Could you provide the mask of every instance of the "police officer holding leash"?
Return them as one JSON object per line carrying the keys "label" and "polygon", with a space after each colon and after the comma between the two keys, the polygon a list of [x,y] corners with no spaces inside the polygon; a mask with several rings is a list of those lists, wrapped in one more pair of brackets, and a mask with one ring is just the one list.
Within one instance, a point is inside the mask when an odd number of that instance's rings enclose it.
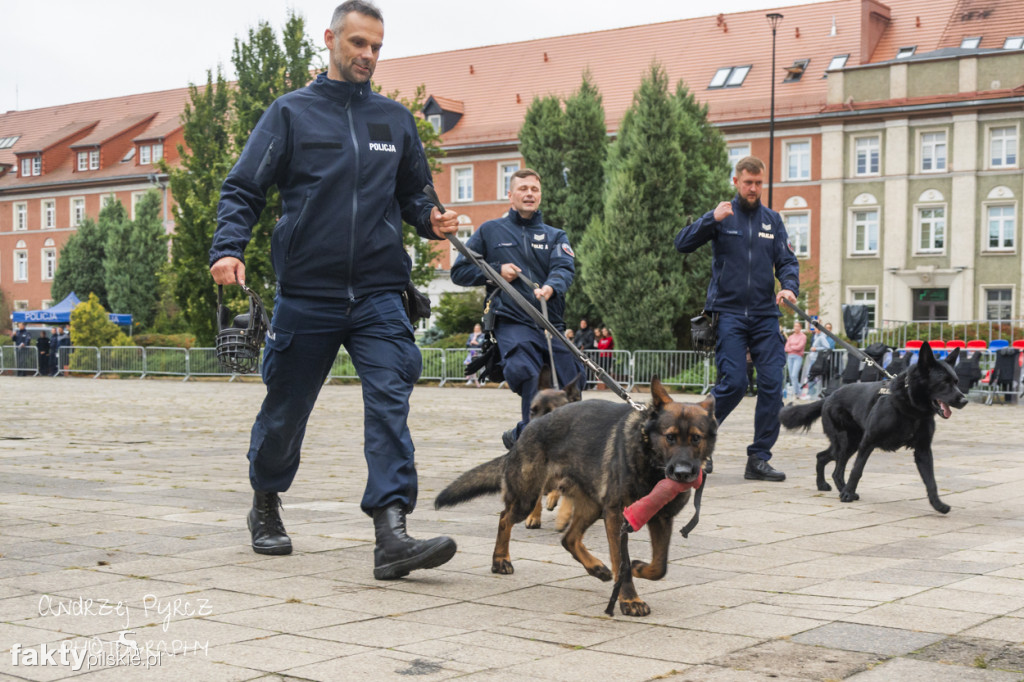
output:
{"label": "police officer holding leash", "polygon": [[421,372],[421,358],[401,297],[410,277],[410,260],[402,245],[401,226],[403,218],[424,238],[437,239],[457,230],[457,213],[435,209],[422,192],[431,175],[411,112],[398,103],[373,92],[370,83],[383,41],[383,19],[378,7],[364,0],[349,0],[336,8],[324,35],[330,66],[311,85],[278,98],[258,121],[239,160],[223,184],[217,227],[210,255],[211,274],[218,285],[244,283],[243,253],[271,185],[279,186],[283,217],[273,232],[272,259],[278,281],[272,340],[268,337],[262,372],[268,392],[253,425],[248,455],[254,502],[248,518],[254,552],[286,555],[293,549],[279,513],[279,494],[287,491],[297,472],[307,420],[341,345],[345,346],[363,383],[365,453],[369,474],[360,507],[373,518],[375,530],[374,576],[378,579],[398,579],[413,570],[440,566],[454,555],[457,545],[447,536],[420,541],[406,535],[406,515],[416,506],[417,488],[414,449],[407,424],[410,394]]}
{"label": "police officer holding leash", "polygon": [[[575,275],[574,254],[565,232],[545,224],[539,209],[541,198],[541,180],[536,171],[523,168],[512,175],[509,194],[511,209],[504,217],[486,222],[467,240],[466,247],[478,254],[529,300],[546,301],[549,322],[564,332],[565,295]],[[502,439],[506,449],[511,447],[530,418],[530,404],[537,391],[537,383],[542,366],[551,364],[549,353],[554,356],[555,372],[561,387],[582,374],[582,365],[561,343],[549,344],[537,324],[504,292],[497,291],[491,301],[495,311],[494,332],[502,359],[503,374],[510,388],[521,397],[522,417],[517,425],[503,434]],[[451,268],[451,279],[456,285],[479,286],[487,281],[484,273],[461,254]],[[526,281],[539,285],[534,290]]]}
{"label": "police officer holding leash", "polygon": [[[754,441],[747,449],[748,459],[743,478],[751,480],[783,481],[786,475],[770,466],[771,450],[780,432],[779,412],[782,406],[783,370],[785,364],[784,341],[779,332],[779,307],[784,299],[795,302],[799,291],[799,263],[789,246],[787,232],[779,214],[761,204],[764,164],[753,156],[738,161],[733,181],[738,193],[731,202],[723,202],[680,232],[675,239],[676,250],[688,254],[711,240],[713,251],[713,265],[704,311],[719,315],[715,353],[718,381],[712,391],[715,398],[715,416],[720,425],[741,400],[747,387],[746,354],[748,348],[757,372],[757,394]],[[777,277],[783,288],[774,295],[774,281]],[[710,459],[706,471],[712,471]]]}

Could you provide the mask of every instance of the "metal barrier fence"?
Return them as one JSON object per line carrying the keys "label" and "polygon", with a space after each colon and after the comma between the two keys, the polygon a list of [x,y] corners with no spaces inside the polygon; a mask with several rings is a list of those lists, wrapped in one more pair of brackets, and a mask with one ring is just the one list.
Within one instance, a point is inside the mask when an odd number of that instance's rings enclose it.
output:
{"label": "metal barrier fence", "polygon": [[884,320],[878,329],[869,330],[862,345],[880,342],[894,348],[905,348],[907,340],[916,340],[929,341],[935,339],[947,341],[954,339],[965,340],[981,339],[989,342],[996,339],[1004,339],[1011,342],[1024,337],[1024,320],[975,320],[920,322],[889,320]]}
{"label": "metal barrier fence", "polygon": [[0,371],[7,373],[16,373],[20,375],[39,375],[39,357],[36,347],[18,347],[9,345],[0,347]]}
{"label": "metal barrier fence", "polygon": [[702,394],[707,393],[713,384],[714,374],[712,356],[690,351],[634,351],[632,359],[632,385],[649,385],[654,375],[658,375],[662,383],[668,386],[678,386],[682,388],[695,388]]}

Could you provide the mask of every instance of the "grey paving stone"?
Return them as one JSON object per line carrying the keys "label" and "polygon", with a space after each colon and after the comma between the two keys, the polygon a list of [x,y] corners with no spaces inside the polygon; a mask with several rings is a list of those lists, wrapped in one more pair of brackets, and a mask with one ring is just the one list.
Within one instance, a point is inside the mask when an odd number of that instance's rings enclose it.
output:
{"label": "grey paving stone", "polygon": [[975,668],[900,658],[896,658],[867,671],[847,678],[853,682],[890,682],[895,679],[904,682],[1019,682],[1019,674],[1002,671]]}
{"label": "grey paving stone", "polygon": [[793,642],[818,646],[827,648],[878,654],[890,656],[898,656],[921,648],[942,639],[942,635],[931,633],[921,633],[898,629],[848,623],[831,623],[816,629],[801,633],[792,638]]}
{"label": "grey paving stone", "polygon": [[[877,654],[830,649],[782,640],[772,640],[711,660],[712,664],[734,670],[752,671],[774,679],[779,676],[795,679],[834,680],[843,679],[869,668],[884,660],[883,656]],[[706,679],[730,679],[721,672]]]}

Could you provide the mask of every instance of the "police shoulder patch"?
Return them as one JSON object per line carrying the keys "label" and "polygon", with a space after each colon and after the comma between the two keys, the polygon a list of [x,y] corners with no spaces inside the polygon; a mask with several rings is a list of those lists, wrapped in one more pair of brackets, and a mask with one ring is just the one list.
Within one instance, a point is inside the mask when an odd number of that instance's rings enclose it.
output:
{"label": "police shoulder patch", "polygon": [[568,243],[562,243],[561,246],[562,250],[568,255],[573,258],[576,257],[572,249]]}

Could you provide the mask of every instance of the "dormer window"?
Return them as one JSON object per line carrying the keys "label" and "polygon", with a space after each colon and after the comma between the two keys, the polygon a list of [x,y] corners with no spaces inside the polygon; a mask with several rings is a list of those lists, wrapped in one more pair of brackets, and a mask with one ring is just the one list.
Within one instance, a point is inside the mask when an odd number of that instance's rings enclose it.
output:
{"label": "dormer window", "polygon": [[750,64],[745,66],[738,66],[726,67],[718,69],[709,84],[708,88],[711,89],[731,87],[738,87],[742,85],[751,68]]}
{"label": "dormer window", "polygon": [[916,50],[916,46],[900,47],[898,51],[895,59],[903,59],[908,58],[914,55]]}
{"label": "dormer window", "polygon": [[140,165],[146,165],[151,163],[151,158],[150,154],[151,150],[149,145],[140,145],[139,150],[139,161]]}
{"label": "dormer window", "polygon": [[790,66],[786,68],[787,74],[783,82],[795,82],[800,80],[804,74],[809,64],[810,59],[798,59]]}
{"label": "dormer window", "polygon": [[35,176],[41,175],[41,156],[38,155],[33,157],[26,157],[21,160],[21,170],[20,174],[22,177]]}
{"label": "dormer window", "polygon": [[100,151],[97,147],[89,152],[89,170],[98,170],[100,167]]}
{"label": "dormer window", "polygon": [[428,116],[427,115],[427,120],[437,133],[441,133],[442,125],[442,114],[433,114]]}
{"label": "dormer window", "polygon": [[459,101],[432,95],[427,98],[422,110],[422,114],[438,134],[446,133],[457,125],[464,112],[464,103]]}
{"label": "dormer window", "polygon": [[960,48],[965,49],[977,49],[979,46],[981,41],[981,37],[966,37],[961,40]]}
{"label": "dormer window", "polygon": [[77,171],[88,171],[89,156],[89,152],[77,152],[77,165],[76,167]]}

